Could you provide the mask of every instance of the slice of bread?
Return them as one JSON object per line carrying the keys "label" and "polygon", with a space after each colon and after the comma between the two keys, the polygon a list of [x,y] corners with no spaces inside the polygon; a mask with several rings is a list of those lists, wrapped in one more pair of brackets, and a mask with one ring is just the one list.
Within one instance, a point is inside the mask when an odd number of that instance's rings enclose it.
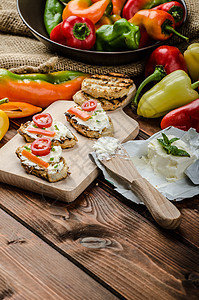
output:
{"label": "slice of bread", "polygon": [[95,98],[87,94],[83,91],[81,90],[77,92],[73,95],[73,99],[75,102],[76,103],[81,106],[83,103],[89,100],[96,100],[101,103],[102,108],[106,111],[112,111],[120,107],[123,107],[127,105],[132,99],[135,93],[135,89],[133,86],[132,91],[130,90],[127,96],[124,96],[124,97],[120,99],[120,98],[117,99],[107,100],[103,98]]}
{"label": "slice of bread", "polygon": [[61,156],[58,162],[54,162],[48,161],[49,165],[49,167],[48,168],[42,167],[30,161],[25,157],[21,154],[24,148],[24,146],[29,147],[30,147],[30,143],[25,145],[17,148],[16,153],[17,156],[20,160],[22,167],[25,169],[26,173],[34,175],[47,181],[53,183],[51,182],[56,182],[66,178],[70,173],[65,159]]}
{"label": "slice of bread", "polygon": [[106,75],[93,75],[84,79],[81,86],[81,90],[87,94],[95,98],[100,98],[108,100],[117,99],[122,99],[122,98],[127,96],[130,90],[134,84],[132,80],[127,76],[123,74],[117,73],[110,73]]}
{"label": "slice of bread", "polygon": [[108,129],[106,126],[101,132],[94,130],[90,129],[89,126],[83,125],[78,123],[77,119],[72,115],[68,113],[65,113],[67,120],[79,133],[89,138],[93,138],[97,139],[103,136],[113,136],[114,132],[113,125],[111,120],[109,116],[109,125]]}
{"label": "slice of bread", "polygon": [[[64,134],[60,136],[58,136],[58,134],[60,135],[59,131],[55,130],[56,134],[55,137],[52,138],[52,144],[55,146],[61,146],[62,149],[70,148],[74,146],[76,143],[78,141],[76,136],[68,129],[66,125],[65,125],[60,122],[56,121],[56,126],[60,124],[62,125],[59,125],[63,128],[64,125]],[[40,134],[33,134],[28,132],[27,129],[29,127],[33,127],[34,123],[31,121],[29,121],[24,124],[21,124],[20,128],[18,129],[18,133],[22,136],[23,136],[25,140],[27,143],[31,143],[36,139],[44,136]],[[53,130],[51,129],[50,129],[48,130]]]}

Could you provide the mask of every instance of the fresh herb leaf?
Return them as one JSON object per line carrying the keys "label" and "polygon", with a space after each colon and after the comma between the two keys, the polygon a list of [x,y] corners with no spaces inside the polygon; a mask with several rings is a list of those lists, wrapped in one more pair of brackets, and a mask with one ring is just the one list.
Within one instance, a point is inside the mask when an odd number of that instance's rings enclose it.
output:
{"label": "fresh herb leaf", "polygon": [[55,148],[53,147],[52,146],[51,151],[55,152]]}
{"label": "fresh herb leaf", "polygon": [[31,152],[31,150],[28,146],[24,146],[24,147],[27,151]]}
{"label": "fresh herb leaf", "polygon": [[101,120],[97,120],[95,121],[99,123],[100,121]]}
{"label": "fresh herb leaf", "polygon": [[38,128],[38,126],[34,124],[32,126],[36,128]]}
{"label": "fresh herb leaf", "polygon": [[50,161],[53,161],[55,159],[52,157],[51,156]]}
{"label": "fresh herb leaf", "polygon": [[54,127],[58,132],[59,130],[59,129],[57,125],[54,125]]}
{"label": "fresh herb leaf", "polygon": [[184,150],[178,148],[178,147],[171,145],[173,142],[179,140],[179,138],[172,138],[170,141],[169,138],[163,133],[162,132],[163,139],[157,139],[158,141],[166,152],[168,153],[166,154],[170,154],[174,156],[179,156],[190,157],[190,154]]}
{"label": "fresh herb leaf", "polygon": [[162,134],[163,140],[165,144],[170,145],[170,143],[168,138],[163,132]]}
{"label": "fresh herb leaf", "polygon": [[57,168],[58,166],[58,164],[54,165],[54,168]]}
{"label": "fresh herb leaf", "polygon": [[169,141],[170,143],[171,144],[176,141],[180,139],[178,138],[173,138]]}

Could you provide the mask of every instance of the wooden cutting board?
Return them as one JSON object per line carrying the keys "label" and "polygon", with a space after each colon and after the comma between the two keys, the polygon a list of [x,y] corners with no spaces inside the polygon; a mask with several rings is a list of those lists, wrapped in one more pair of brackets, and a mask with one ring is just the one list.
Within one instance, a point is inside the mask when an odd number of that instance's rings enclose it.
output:
{"label": "wooden cutting board", "polygon": [[[23,137],[18,134],[0,149],[0,181],[15,186],[51,197],[55,199],[67,202],[71,202],[77,198],[85,189],[98,175],[99,171],[95,164],[90,159],[88,155],[92,150],[92,146],[95,140],[93,139],[89,139],[77,133],[73,128],[66,120],[64,113],[69,107],[74,106],[74,101],[56,101],[45,110],[45,112],[49,112],[55,119],[68,125],[68,126],[78,139],[78,143],[72,148],[63,150],[63,157],[65,158],[70,170],[71,174],[70,176],[63,180],[55,183],[50,183],[39,178],[33,175],[27,174],[22,167],[20,162],[15,153],[17,147],[25,144]],[[114,137],[118,138],[122,142],[133,139],[137,136],[139,129],[138,123],[133,119],[126,115],[121,108],[107,114],[112,118],[114,129]]]}

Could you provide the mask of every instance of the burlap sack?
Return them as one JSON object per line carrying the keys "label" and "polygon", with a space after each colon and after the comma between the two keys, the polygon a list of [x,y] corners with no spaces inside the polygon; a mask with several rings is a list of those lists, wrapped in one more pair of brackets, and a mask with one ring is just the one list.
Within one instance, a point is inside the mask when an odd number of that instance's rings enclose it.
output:
{"label": "burlap sack", "polygon": [[[10,69],[10,68],[19,67],[23,65],[28,66],[26,65],[38,66],[55,55],[49,51],[47,47],[37,40],[33,36],[27,27],[24,25],[19,16],[16,7],[16,0],[0,0],[0,63],[0,67]],[[94,66],[78,62],[62,56],[58,56],[58,61],[54,69],[55,71],[60,70],[74,70],[81,71],[93,74],[97,73],[102,74],[110,71],[119,72],[133,76],[139,76],[143,71],[145,63],[144,59],[138,62],[119,66]],[[190,38],[189,44],[193,42],[199,42],[199,21],[198,17],[199,13],[199,0],[186,0],[188,12],[188,18],[186,24],[179,31],[186,36]],[[188,45],[187,43],[180,43],[180,39],[175,37],[169,40],[169,44],[178,46],[181,51],[184,51]]]}

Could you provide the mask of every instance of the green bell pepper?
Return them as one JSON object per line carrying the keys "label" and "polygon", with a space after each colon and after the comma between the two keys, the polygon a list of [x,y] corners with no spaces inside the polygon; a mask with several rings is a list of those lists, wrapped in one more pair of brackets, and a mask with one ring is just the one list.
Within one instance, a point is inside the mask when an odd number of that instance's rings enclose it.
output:
{"label": "green bell pepper", "polygon": [[64,7],[59,0],[46,0],[45,8],[44,13],[44,22],[47,33],[50,35],[52,29],[62,21],[62,14]]}
{"label": "green bell pepper", "polygon": [[160,117],[172,110],[187,104],[198,98],[199,98],[198,92],[193,90],[199,86],[199,81],[195,82],[196,83],[191,84],[191,80],[185,71],[177,70],[164,77],[164,78],[142,96],[137,109],[137,114],[144,117],[149,118],[155,118]]}
{"label": "green bell pepper", "polygon": [[125,18],[121,18],[112,25],[104,25],[99,28],[96,32],[96,40],[95,47],[97,51],[107,51],[130,50],[137,49],[139,46],[140,36],[141,38],[139,27],[133,24],[128,22]]}

